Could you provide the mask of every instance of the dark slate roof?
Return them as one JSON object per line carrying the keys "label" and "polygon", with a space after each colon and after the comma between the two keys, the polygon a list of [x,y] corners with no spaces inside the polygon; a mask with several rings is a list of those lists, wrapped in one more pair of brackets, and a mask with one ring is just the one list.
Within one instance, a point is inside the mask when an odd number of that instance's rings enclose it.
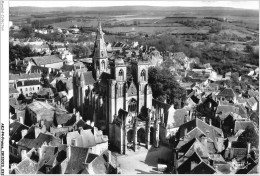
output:
{"label": "dark slate roof", "polygon": [[17,81],[17,87],[27,86],[40,85],[41,84],[39,80],[27,80],[23,81],[24,83],[24,85],[22,85],[22,81]]}
{"label": "dark slate roof", "polygon": [[243,129],[244,130],[248,127],[252,129],[254,129],[255,128],[252,121],[235,121],[234,132],[235,134],[238,130]]}
{"label": "dark slate roof", "polygon": [[84,148],[72,146],[70,146],[68,150],[70,150],[70,153],[71,155],[68,161],[67,168],[66,166],[65,174],[77,174],[81,172],[82,170],[86,168],[86,164],[85,166],[84,164],[89,153],[89,149],[88,148]]}
{"label": "dark slate roof", "polygon": [[200,99],[198,98],[194,95],[193,95],[190,97],[194,103],[198,104]]}
{"label": "dark slate roof", "polygon": [[195,167],[190,173],[191,174],[214,174],[216,172],[214,168],[207,164],[203,161]]}
{"label": "dark slate roof", "polygon": [[29,158],[27,156],[25,159],[20,162],[17,166],[17,171],[18,169],[19,174],[36,174],[37,170],[37,166],[38,164]]}
{"label": "dark slate roof", "polygon": [[19,93],[14,87],[10,85],[9,88],[9,94],[12,94]]}
{"label": "dark slate roof", "polygon": [[40,133],[38,137],[35,139],[31,139],[25,138],[21,139],[18,143],[18,145],[23,146],[29,149],[35,148],[36,149],[40,148],[45,142],[46,142],[53,146],[57,146],[60,145],[60,140],[49,134],[41,133]]}
{"label": "dark slate roof", "polygon": [[47,55],[49,56],[35,57],[27,57],[23,59],[26,61],[30,61],[28,60],[33,59],[33,61],[36,65],[40,66],[38,65],[44,65],[56,63],[63,62],[63,61],[59,56],[55,55]]}
{"label": "dark slate roof", "polygon": [[90,152],[87,158],[86,163],[91,163],[97,156],[98,158],[98,155],[91,153]]}
{"label": "dark slate roof", "polygon": [[220,97],[218,96],[227,97],[235,97],[235,95],[234,91],[230,88],[226,88],[220,92],[217,96]]}
{"label": "dark slate roof", "polygon": [[25,129],[29,129],[29,127],[25,125],[20,123],[21,122],[16,121],[12,123],[11,123],[9,127],[10,132],[9,134],[10,138],[9,139],[10,141],[13,140],[17,142],[18,141],[22,138],[21,133],[22,130]]}
{"label": "dark slate roof", "polygon": [[28,79],[37,78],[41,78],[41,74],[39,73],[32,73],[30,74],[9,74],[9,80],[13,80]]}

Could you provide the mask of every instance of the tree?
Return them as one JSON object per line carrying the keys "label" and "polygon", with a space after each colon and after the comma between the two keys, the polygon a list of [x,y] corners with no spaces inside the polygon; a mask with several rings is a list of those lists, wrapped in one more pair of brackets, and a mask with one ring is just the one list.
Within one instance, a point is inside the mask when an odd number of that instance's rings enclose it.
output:
{"label": "tree", "polygon": [[181,106],[181,102],[185,102],[186,95],[185,91],[176,81],[172,75],[169,69],[165,68],[154,67],[150,67],[148,71],[149,77],[148,82],[151,86],[154,98],[159,100],[162,101],[167,100],[165,101],[169,104],[175,104],[179,109]]}
{"label": "tree", "polygon": [[239,136],[238,141],[244,143],[251,143],[251,145],[257,148],[258,148],[259,142],[259,137],[254,128],[251,128],[247,127],[243,133]]}

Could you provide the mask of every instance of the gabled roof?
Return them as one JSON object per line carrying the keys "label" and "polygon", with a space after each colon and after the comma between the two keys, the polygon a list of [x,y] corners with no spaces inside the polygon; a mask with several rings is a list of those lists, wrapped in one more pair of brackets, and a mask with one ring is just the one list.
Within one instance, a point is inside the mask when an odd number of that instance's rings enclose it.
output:
{"label": "gabled roof", "polygon": [[69,157],[68,160],[67,166],[65,172],[65,174],[77,174],[82,171],[82,170],[86,168],[86,165],[84,164],[89,153],[89,149],[87,148],[77,147],[73,146],[69,146],[67,150],[70,150],[70,157],[68,156],[66,157]]}
{"label": "gabled roof", "polygon": [[28,57],[24,58],[25,61],[29,61],[29,60],[33,59],[33,61],[36,65],[40,66],[41,65],[53,64],[54,63],[64,62],[59,56],[55,55],[46,55],[48,56],[34,57]]}
{"label": "gabled roof", "polygon": [[209,140],[214,141],[216,137],[222,137],[223,133],[221,129],[217,128],[218,127],[211,126],[208,124],[197,118],[196,118],[180,126],[178,131],[180,139],[181,138],[185,136],[185,131],[187,128],[187,134],[189,134],[190,138],[194,138],[196,136],[190,136],[190,132],[194,131],[193,130],[193,129],[197,129],[201,131],[201,133],[205,135],[205,137],[207,132],[208,132],[208,136],[207,136]]}
{"label": "gabled roof", "polygon": [[199,163],[190,173],[191,174],[214,174],[216,172],[214,168],[207,164],[203,161]]}
{"label": "gabled roof", "polygon": [[217,96],[218,97],[222,96],[223,97],[235,97],[236,96],[233,90],[234,89],[228,88],[226,88],[220,92]]}
{"label": "gabled roof", "polygon": [[137,89],[133,81],[132,81],[129,86],[127,91],[128,95],[129,96],[133,96],[137,95]]}

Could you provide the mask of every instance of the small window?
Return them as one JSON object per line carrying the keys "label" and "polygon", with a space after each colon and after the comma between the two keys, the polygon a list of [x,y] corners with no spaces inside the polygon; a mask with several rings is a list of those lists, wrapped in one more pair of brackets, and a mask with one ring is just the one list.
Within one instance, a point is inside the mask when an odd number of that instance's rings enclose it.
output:
{"label": "small window", "polygon": [[39,91],[39,86],[38,89]]}
{"label": "small window", "polygon": [[28,91],[28,88],[26,88],[25,91]]}
{"label": "small window", "polygon": [[72,146],[76,146],[76,139],[72,139],[71,142],[71,144]]}

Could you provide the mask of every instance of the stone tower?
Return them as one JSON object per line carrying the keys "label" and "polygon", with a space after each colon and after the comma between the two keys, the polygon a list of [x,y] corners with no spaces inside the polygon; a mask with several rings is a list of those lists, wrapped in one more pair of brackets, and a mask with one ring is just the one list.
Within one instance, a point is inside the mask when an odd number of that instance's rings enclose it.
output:
{"label": "stone tower", "polygon": [[104,33],[103,33],[100,20],[99,19],[98,29],[95,42],[94,49],[94,54],[93,58],[94,70],[95,79],[98,80],[100,76],[103,72],[108,72],[108,57],[107,53],[106,44],[104,40]]}
{"label": "stone tower", "polygon": [[133,63],[132,75],[133,75],[135,82],[136,87],[137,85],[138,93],[138,112],[140,112],[141,108],[144,106],[148,108],[152,108],[146,106],[148,100],[146,100],[146,93],[150,92],[148,91],[146,91],[148,84],[148,73],[149,63],[145,61],[141,61]]}

